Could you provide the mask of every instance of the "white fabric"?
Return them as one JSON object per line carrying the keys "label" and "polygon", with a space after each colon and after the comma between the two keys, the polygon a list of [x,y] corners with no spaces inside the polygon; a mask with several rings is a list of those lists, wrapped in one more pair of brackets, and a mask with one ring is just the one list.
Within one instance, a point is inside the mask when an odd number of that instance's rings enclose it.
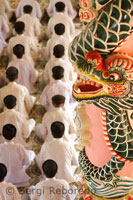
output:
{"label": "white fabric", "polygon": [[48,24],[47,29],[46,31],[49,38],[55,35],[56,36],[58,36],[55,32],[54,28],[56,24],[60,23],[64,24],[65,27],[65,31],[63,35],[62,36],[68,39],[69,39],[70,43],[71,42],[74,36],[75,32],[75,28],[74,24],[72,20],[69,16],[67,16],[62,13],[60,14],[58,14],[54,16],[49,20]]}
{"label": "white fabric", "polygon": [[65,132],[63,138],[68,141],[70,142],[71,140],[70,136],[76,132],[76,127],[74,122],[72,116],[68,114],[69,113],[65,111],[61,108],[55,108],[55,110],[48,112],[45,113],[43,119],[42,118],[42,123],[40,127],[40,133],[37,135],[44,140],[46,141],[44,142],[52,141],[54,139],[51,132],[51,124],[56,121],[58,121],[62,122],[65,126]]}
{"label": "white fabric", "polygon": [[11,14],[10,13],[12,12],[12,10],[9,4],[8,0],[1,0],[0,3],[0,12],[4,14],[4,12],[7,16]]}
{"label": "white fabric", "polygon": [[47,159],[51,159],[55,161],[57,163],[58,167],[58,171],[56,175],[56,178],[63,179],[67,181],[68,182],[73,182],[75,181],[73,176],[72,169],[72,165],[78,165],[77,157],[76,153],[77,154],[74,148],[71,144],[72,143],[67,142],[61,138],[62,139],[56,139],[53,141],[45,143],[43,145],[40,152],[36,158],[37,163],[40,169],[41,169],[43,162],[47,160]]}
{"label": "white fabric", "polygon": [[40,34],[40,25],[37,19],[33,17],[28,14],[24,14],[23,16],[17,19],[17,21],[21,21],[25,24],[25,28],[24,35],[29,36],[34,39],[35,44],[38,45],[38,40],[37,38]]}
{"label": "white fabric", "polygon": [[[2,130],[4,125],[9,124],[11,124],[15,126],[17,130],[16,136],[14,142],[17,143],[21,144],[26,147],[29,147],[28,143],[25,142],[25,138],[26,140],[30,135],[31,131],[29,127],[29,123],[28,122],[30,121],[26,120],[26,119],[24,115],[14,109],[7,109],[7,110],[1,113],[0,114],[0,132],[2,135]],[[0,143],[1,143],[5,141],[5,139],[1,134]]]}
{"label": "white fabric", "polygon": [[[4,181],[5,182],[1,182],[0,185],[0,199],[3,200],[21,200],[21,198],[17,189],[13,184],[9,183],[7,183]],[[9,191],[9,195],[8,193]],[[14,192],[11,192],[12,191]]]}
{"label": "white fabric", "polygon": [[30,94],[35,93],[37,91],[34,86],[34,85],[37,80],[38,76],[38,72],[31,63],[27,60],[23,59],[24,58],[19,59],[15,58],[17,59],[14,59],[10,62],[9,63],[7,67],[8,68],[12,66],[17,68],[19,73],[18,74],[18,79],[16,81],[17,83],[25,86],[28,90]]}
{"label": "white fabric", "polygon": [[7,40],[7,35],[9,31],[9,27],[7,17],[5,15],[1,14],[0,15],[0,37],[3,41],[4,43],[6,38]]}
{"label": "white fabric", "polygon": [[25,0],[21,0],[18,5],[17,9],[16,10],[16,17],[18,18],[22,16],[23,14],[24,16],[23,7],[26,5],[31,5],[33,8],[31,15],[31,16],[39,19],[40,20],[42,16],[42,11],[41,11],[39,3],[35,0],[27,0],[29,1]]}
{"label": "white fabric", "polygon": [[64,76],[62,80],[63,81],[69,83],[70,85],[74,85],[73,84],[75,81],[77,77],[77,73],[74,71],[74,67],[72,65],[70,61],[65,60],[61,58],[57,58],[53,59],[50,59],[45,66],[45,68],[43,74],[44,79],[45,83],[53,82],[54,80],[53,76],[52,75],[52,68],[55,66],[59,66],[63,67],[64,71]]}
{"label": "white fabric", "polygon": [[4,40],[0,38],[0,58],[2,56],[4,47],[7,47],[8,44],[4,41],[2,41]]}
{"label": "white fabric", "polygon": [[53,54],[53,50],[56,45],[60,44],[64,46],[65,50],[65,54],[62,58],[62,59],[67,60],[69,60],[68,53],[68,48],[70,44],[70,41],[65,38],[65,40],[63,36],[56,36],[52,37],[52,38],[48,40],[47,44],[44,50],[44,54],[47,61],[50,59],[54,59],[55,57]]}
{"label": "white fabric", "polygon": [[[45,180],[40,182],[35,186],[31,186],[31,190],[34,190],[35,191],[33,195],[32,194],[30,200],[46,200],[44,199],[51,200],[70,200],[69,195],[69,190],[70,188],[68,184],[65,180],[62,179],[48,178]],[[38,192],[38,191],[44,191],[40,193],[42,194],[40,196]],[[55,191],[58,191],[56,190],[60,191],[59,193]],[[63,188],[64,190],[64,195],[63,192]]]}
{"label": "white fabric", "polygon": [[50,111],[54,109],[54,106],[52,104],[52,97],[56,95],[63,95],[65,98],[64,110],[66,110],[69,114],[69,111],[72,115],[74,109],[76,105],[74,101],[73,102],[72,93],[72,87],[67,83],[60,80],[57,80],[47,85],[44,89],[40,97],[40,101],[41,105],[43,105],[47,111]]}
{"label": "white fabric", "polygon": [[12,60],[17,57],[13,54],[13,47],[18,44],[19,44],[23,45],[25,49],[25,53],[23,57],[29,61],[33,66],[34,64],[34,62],[31,55],[31,51],[37,52],[37,48],[35,44],[33,39],[31,37],[23,35],[19,35],[12,37],[9,41],[8,47],[7,49],[9,58],[11,59],[9,60]]}
{"label": "white fabric", "polygon": [[28,112],[29,114],[31,110],[34,105],[36,98],[30,95],[27,88],[26,87],[16,83],[17,82],[11,82],[6,86],[2,87],[0,90],[0,107],[4,108],[4,104],[3,99],[8,95],[14,95],[17,99],[17,104],[15,108],[18,111],[23,114],[27,117],[28,117]]}
{"label": "white fabric", "polygon": [[66,15],[67,15],[73,19],[76,17],[77,13],[74,9],[73,10],[72,4],[70,0],[50,0],[49,7],[48,5],[47,12],[49,16],[50,17],[54,16],[57,12],[55,8],[55,4],[58,2],[63,2],[65,5],[65,9],[63,13]]}
{"label": "white fabric", "polygon": [[8,171],[6,178],[5,176],[5,181],[13,184],[19,186],[25,185],[29,181],[30,177],[26,174],[25,169],[27,167],[31,164],[31,161],[29,157],[29,152],[23,146],[19,144],[15,144],[12,142],[9,143],[5,142],[2,144],[0,144],[0,162],[4,164],[7,168],[7,172]]}

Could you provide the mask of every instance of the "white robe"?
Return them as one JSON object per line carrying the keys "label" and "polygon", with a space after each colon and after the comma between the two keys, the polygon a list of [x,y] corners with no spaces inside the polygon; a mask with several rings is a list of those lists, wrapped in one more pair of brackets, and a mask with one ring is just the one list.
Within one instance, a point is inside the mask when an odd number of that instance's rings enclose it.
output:
{"label": "white robe", "polygon": [[64,14],[67,15],[73,19],[76,17],[77,13],[74,9],[73,10],[72,4],[70,0],[50,0],[49,7],[48,5],[47,12],[49,16],[50,17],[54,16],[57,12],[55,8],[55,4],[58,2],[62,2],[66,5],[65,6]]}
{"label": "white robe", "polygon": [[30,159],[28,150],[26,150],[23,146],[19,144],[15,144],[14,142],[10,142],[10,143],[5,142],[2,144],[0,144],[0,163],[4,163],[7,168],[7,172],[8,171],[6,178],[5,176],[5,181],[8,182],[9,182],[17,186],[23,186],[27,185],[29,180],[30,180],[30,177],[26,174],[25,170],[31,163],[31,159]]}
{"label": "white robe", "polygon": [[[3,126],[7,124],[11,124],[15,126],[17,130],[16,136],[14,140],[15,143],[18,143],[24,146],[25,147],[29,147],[29,145],[25,140],[30,136],[31,132],[31,128],[30,127],[32,121],[34,126],[35,125],[35,121],[33,119],[31,120],[27,120],[24,115],[14,109],[7,109],[7,110],[1,113],[0,114],[0,133],[2,133]],[[0,143],[1,143],[5,141],[5,138],[1,135],[0,139]],[[33,125],[32,130],[34,127]]]}
{"label": "white robe", "polygon": [[25,49],[25,53],[23,57],[29,61],[33,66],[34,64],[34,63],[31,53],[31,51],[36,52],[37,52],[37,48],[35,44],[33,39],[31,37],[27,36],[26,36],[22,34],[23,35],[18,35],[11,38],[9,41],[8,48],[7,46],[8,55],[11,61],[12,60],[17,57],[13,54],[13,47],[18,44],[19,44],[23,45]]}
{"label": "white robe", "polygon": [[9,28],[8,21],[5,15],[0,14],[0,37],[3,41],[4,43],[7,38],[9,32]]}
{"label": "white robe", "polygon": [[52,97],[56,95],[63,95],[65,98],[64,110],[68,112],[72,115],[73,113],[73,111],[76,105],[78,105],[74,101],[72,97],[72,87],[68,84],[60,80],[57,80],[47,85],[44,89],[40,97],[40,101],[41,105],[43,105],[45,107],[46,111],[50,111],[55,109],[52,103]]}
{"label": "white robe", "polygon": [[14,59],[10,62],[9,63],[7,67],[8,68],[12,66],[13,66],[17,68],[19,73],[18,74],[18,79],[16,81],[17,83],[25,86],[28,90],[30,94],[35,93],[37,91],[35,87],[34,86],[34,85],[37,80],[38,76],[38,72],[31,63],[27,60],[23,59],[24,58],[19,59],[15,58],[17,59]]}
{"label": "white robe", "polygon": [[45,68],[43,74],[44,79],[45,83],[49,84],[47,83],[51,82],[49,83],[53,82],[54,79],[52,75],[53,74],[52,72],[52,68],[55,66],[59,66],[63,67],[64,71],[64,78],[61,80],[68,83],[71,85],[73,85],[73,84],[77,78],[77,74],[74,70],[74,68],[71,63],[70,61],[67,61],[61,58],[56,58],[54,59],[50,59],[45,66]]}
{"label": "white robe", "polygon": [[25,28],[24,35],[28,36],[34,39],[35,44],[38,45],[38,38],[40,34],[40,25],[37,19],[33,17],[28,14],[24,14],[23,16],[17,19],[17,21],[21,21],[25,24]]}
{"label": "white robe", "polygon": [[16,110],[20,112],[26,116],[27,119],[28,117],[28,115],[33,107],[36,99],[35,97],[30,95],[27,88],[26,87],[16,83],[17,82],[11,82],[6,86],[2,87],[0,90],[0,107],[4,108],[5,110],[3,99],[8,95],[14,95],[17,99],[17,104],[15,108]]}
{"label": "white robe", "polygon": [[44,55],[47,61],[50,59],[52,59],[56,58],[53,54],[53,50],[55,46],[59,44],[63,45],[65,49],[65,53],[62,58],[62,59],[67,60],[69,60],[68,53],[68,48],[70,44],[70,41],[65,38],[62,36],[56,36],[52,37],[52,38],[48,40],[47,44],[44,50]]}
{"label": "white robe", "polygon": [[36,160],[39,167],[41,169],[43,162],[47,160],[47,159],[51,159],[55,161],[57,163],[58,167],[58,171],[56,175],[56,178],[63,179],[67,181],[68,182],[74,182],[75,180],[73,176],[72,168],[72,164],[73,165],[77,166],[78,164],[77,158],[77,154],[74,148],[71,144],[72,143],[67,142],[61,138],[62,139],[54,139],[54,141],[48,142],[43,144],[43,145],[40,152],[36,157]]}
{"label": "white robe", "polygon": [[[69,193],[70,186],[69,185],[65,180],[61,179],[51,178],[47,178],[47,179],[40,182],[36,185],[35,186],[31,186],[31,190],[34,189],[34,191],[35,191],[33,195],[31,195],[30,199],[33,200],[46,200],[44,199],[51,200],[70,200]],[[42,194],[39,195],[38,191],[44,191],[40,193]],[[60,192],[55,192],[58,190]],[[63,190],[64,188],[64,192],[63,194]]]}
{"label": "white robe", "polygon": [[43,117],[41,126],[40,127],[40,133],[39,131],[37,135],[42,139],[46,141],[44,142],[52,141],[53,139],[53,137],[51,131],[51,124],[56,121],[58,121],[62,122],[65,126],[65,132],[63,136],[64,139],[70,142],[71,142],[71,134],[74,134],[76,131],[76,127],[74,122],[72,116],[68,114],[69,113],[65,111],[61,108],[55,108],[55,110],[51,111],[45,113]]}
{"label": "white robe", "polygon": [[0,9],[1,13],[5,14],[4,13],[8,16],[6,17],[9,17],[10,18],[13,10],[10,6],[9,2],[7,1],[9,0],[1,0],[0,3]]}
{"label": "white robe", "polygon": [[75,34],[75,28],[74,24],[72,20],[69,16],[67,16],[62,13],[58,14],[54,16],[49,20],[46,32],[49,38],[55,35],[56,36],[58,35],[56,34],[54,29],[55,25],[58,25],[56,24],[60,23],[64,24],[65,28],[65,31],[63,35],[62,36],[69,40],[71,42]]}
{"label": "white robe", "polygon": [[31,5],[33,8],[31,15],[33,17],[38,18],[38,20],[40,20],[42,16],[42,11],[41,11],[39,3],[35,0],[27,0],[29,1],[25,0],[21,0],[18,5],[16,11],[16,17],[18,18],[22,16],[23,14],[24,16],[23,7],[26,5]]}
{"label": "white robe", "polygon": [[[20,194],[19,193],[16,187],[15,185],[14,187],[14,185],[10,183],[7,183],[4,181],[0,183],[0,199],[3,200],[14,200],[12,199],[17,200],[21,200]],[[12,191],[14,192],[11,192]]]}

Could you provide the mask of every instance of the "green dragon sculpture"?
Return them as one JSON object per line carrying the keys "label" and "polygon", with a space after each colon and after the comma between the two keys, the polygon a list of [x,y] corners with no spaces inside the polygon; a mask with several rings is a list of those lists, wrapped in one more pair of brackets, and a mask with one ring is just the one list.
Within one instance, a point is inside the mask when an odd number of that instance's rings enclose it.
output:
{"label": "green dragon sculpture", "polygon": [[[99,15],[86,25],[85,29],[76,37],[74,39],[70,45],[69,52],[69,56],[71,61],[75,66],[78,73],[78,77],[77,80],[73,86],[73,96],[78,101],[86,101],[87,103],[91,103],[103,109],[104,136],[107,144],[112,154],[111,160],[105,165],[99,168],[92,164],[87,156],[84,148],[79,155],[79,163],[84,175],[90,191],[96,195],[101,197],[113,199],[114,198],[119,198],[131,192],[133,188],[133,179],[126,179],[116,175],[118,171],[122,169],[126,162],[133,162],[133,132],[131,123],[133,104],[133,58],[125,54],[114,53],[114,50],[132,33],[132,26],[133,20],[132,16],[133,8],[133,1],[129,0],[113,0],[106,7],[99,12]],[[107,3],[107,1],[98,1],[100,2]]]}

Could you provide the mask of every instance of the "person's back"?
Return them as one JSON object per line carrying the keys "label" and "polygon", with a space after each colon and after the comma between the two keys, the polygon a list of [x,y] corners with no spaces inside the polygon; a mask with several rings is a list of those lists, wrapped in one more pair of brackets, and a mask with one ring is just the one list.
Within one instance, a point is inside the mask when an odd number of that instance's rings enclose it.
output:
{"label": "person's back", "polygon": [[[9,183],[4,182],[0,183],[0,199],[3,200],[14,200],[12,199],[17,200],[21,200],[21,198],[17,189],[14,185],[10,183]],[[8,192],[7,192],[9,188],[11,188],[13,192],[12,194],[8,194]]]}
{"label": "person's back", "polygon": [[[30,194],[30,199],[45,200],[43,199],[52,200],[62,200],[71,199],[69,198],[70,196],[69,191],[70,187],[68,183],[65,180],[61,179],[56,179],[55,177],[57,173],[58,169],[58,165],[57,164],[54,160],[50,159],[49,159],[45,161],[44,161],[41,167],[44,175],[47,179],[40,182],[35,186],[31,186],[30,189],[35,192],[31,195]],[[39,190],[44,191],[39,194],[37,191]],[[60,192],[55,192],[58,190]]]}
{"label": "person's back", "polygon": [[51,131],[50,127],[53,122],[58,121],[62,122],[65,126],[65,131],[63,137],[66,141],[71,141],[71,137],[70,139],[71,134],[74,134],[76,130],[76,126],[75,125],[72,117],[68,112],[63,110],[63,109],[59,107],[59,108],[54,109],[56,110],[50,111],[45,113],[43,118],[42,121],[40,133],[41,138],[45,139],[45,142],[52,141],[53,139],[51,132]]}
{"label": "person's back", "polygon": [[[9,183],[6,182],[5,179],[6,176],[8,171],[7,172],[7,167],[2,163],[0,163],[0,199],[3,200],[12,200],[14,199],[21,200],[19,193],[17,189],[13,184]],[[9,187],[13,192],[11,193],[6,192],[9,191]]]}
{"label": "person's back", "polygon": [[10,18],[12,13],[11,14],[12,10],[8,1],[9,0],[1,0],[0,7],[0,9],[2,13],[7,15],[8,18]]}
{"label": "person's back", "polygon": [[[39,195],[36,194],[36,196],[37,200],[45,200],[43,199],[52,200],[66,200],[66,195],[67,195],[69,191],[69,187],[68,183],[64,180],[63,179],[59,179],[51,178],[53,179],[49,179],[42,181],[36,185],[36,190],[44,189],[43,190],[43,194]],[[64,190],[64,195],[63,192],[63,188]],[[57,192],[55,191],[59,191],[59,193]]]}
{"label": "person's back", "polygon": [[7,67],[8,71],[10,68],[12,71],[16,69],[18,70],[18,79],[16,81],[17,83],[22,85],[26,87],[28,90],[30,94],[35,93],[36,91],[35,87],[34,86],[34,85],[37,80],[38,76],[38,72],[34,67],[29,61],[24,59],[23,57],[25,52],[25,49],[23,45],[17,44],[19,45],[14,46],[13,51],[13,53],[17,58],[10,62],[9,63]]}
{"label": "person's back", "polygon": [[29,61],[22,58],[23,59],[15,59],[8,64],[7,69],[10,67],[14,66],[14,67],[18,69],[19,73],[18,80],[16,81],[17,83],[22,85],[26,87],[28,90],[30,94],[32,94],[36,93],[37,89],[34,86],[35,82],[37,81],[38,75],[38,71],[34,69],[34,68]]}
{"label": "person's back", "polygon": [[0,107],[4,109],[5,109],[4,103],[3,101],[6,96],[11,95],[15,96],[17,100],[17,104],[15,108],[15,109],[23,114],[27,117],[28,117],[28,114],[31,110],[35,102],[35,97],[30,95],[27,88],[24,86],[16,83],[15,81],[17,80],[18,76],[18,70],[16,68],[12,70],[12,68],[8,68],[6,71],[6,76],[7,80],[9,83],[5,86],[0,89]]}
{"label": "person's back", "polygon": [[48,12],[49,17],[51,17],[55,15],[60,12],[61,12],[66,15],[67,15],[73,19],[76,17],[77,13],[74,9],[73,10],[72,4],[70,0],[50,0],[50,1],[49,5],[47,9],[47,14]]}
{"label": "person's back", "polygon": [[[8,173],[5,179],[7,181],[5,182],[10,182],[16,185],[20,183],[21,182],[27,182],[30,178],[25,172],[24,164],[25,165],[29,165],[30,163],[30,161],[26,153],[26,151],[23,146],[19,144],[10,143],[4,142],[6,143],[0,144],[0,162],[4,163],[7,167],[8,171]],[[7,150],[8,148],[8,152]]]}
{"label": "person's back", "polygon": [[[51,37],[55,35],[61,35],[66,38],[69,39],[70,43],[71,41],[72,40],[75,33],[75,28],[74,24],[72,20],[69,16],[66,16],[61,13],[62,14],[59,14],[55,16],[54,16],[49,20],[47,30],[48,37]],[[64,28],[63,30],[63,26],[64,24]],[[62,33],[61,31],[62,29]],[[58,26],[60,27],[57,27]]]}
{"label": "person's back", "polygon": [[21,21],[25,23],[25,28],[24,35],[30,36],[33,37],[38,37],[40,33],[40,26],[37,20],[31,16],[27,14],[23,15],[22,17],[18,18],[19,19],[16,21]]}
{"label": "person's back", "polygon": [[25,51],[24,58],[28,60],[33,66],[34,64],[34,62],[31,55],[31,50],[35,50],[36,52],[36,47],[34,48],[35,45],[33,41],[29,36],[22,35],[18,35],[13,37],[9,40],[9,43],[7,48],[9,56],[10,56],[10,60],[12,60],[17,57],[13,55],[13,50],[14,46],[17,46],[15,45],[20,44],[24,46],[25,47]]}
{"label": "person's back", "polygon": [[22,21],[19,21],[15,23],[14,28],[15,28],[15,32],[16,36],[12,37],[9,41],[7,50],[10,61],[11,60],[16,57],[13,53],[13,48],[17,45],[23,45],[25,50],[24,57],[25,59],[29,60],[30,63],[34,65],[34,63],[33,59],[31,55],[32,51],[35,52],[37,52],[37,48],[34,41],[31,37],[24,35],[25,25]]}
{"label": "person's back", "polygon": [[71,86],[67,83],[62,81],[63,80],[56,80],[53,82],[48,84],[44,89],[40,97],[40,101],[41,105],[43,105],[47,111],[50,111],[54,109],[53,105],[52,104],[52,97],[56,95],[63,95],[66,99],[64,107],[64,111],[65,110],[69,112],[74,112],[72,111],[73,109],[73,103],[72,94],[72,90]]}
{"label": "person's back", "polygon": [[[26,119],[23,114],[22,114],[14,109],[10,109],[9,111],[9,109],[1,113],[0,114],[0,132],[2,132],[3,126],[6,124],[12,124],[16,127],[17,131],[17,135],[15,141],[15,143],[17,143],[21,144],[26,147],[28,146],[28,142],[27,144],[24,139],[27,139],[29,137],[30,133],[28,125],[28,121],[26,121]],[[2,137],[0,141],[1,142],[5,141],[3,137]]]}
{"label": "person's back", "polygon": [[62,178],[69,182],[73,182],[74,180],[72,168],[72,165],[78,165],[76,152],[74,148],[71,144],[72,143],[67,142],[62,138],[64,134],[65,130],[65,126],[62,122],[56,121],[51,124],[51,134],[53,135],[54,139],[53,141],[44,143],[39,154],[36,158],[39,168],[41,169],[42,164],[45,160],[50,159],[54,160],[57,164],[59,169],[56,175],[56,178]]}
{"label": "person's back", "polygon": [[40,156],[38,157],[39,162],[38,163],[42,164],[43,161],[48,159],[52,159],[56,161],[59,169],[57,173],[56,178],[62,178],[69,182],[71,182],[75,181],[73,177],[72,164],[71,166],[72,161],[76,161],[73,164],[77,165],[77,161],[75,160],[74,153],[74,149],[70,143],[62,139],[58,139],[50,142],[44,143],[41,149]]}
{"label": "person's back", "polygon": [[23,10],[24,6],[29,5],[33,7],[33,9],[31,15],[33,17],[38,19],[39,21],[41,19],[42,15],[42,14],[39,3],[35,0],[27,0],[29,1],[25,0],[21,0],[18,5],[16,11],[16,17],[18,18],[24,15],[24,11]]}
{"label": "person's back", "polygon": [[68,61],[69,60],[68,55],[68,49],[70,42],[68,39],[64,39],[64,37],[62,36],[55,36],[51,38],[50,38],[47,43],[46,47],[44,51],[44,54],[47,61],[50,59],[61,58]]}
{"label": "person's back", "polygon": [[4,41],[7,39],[9,31],[9,26],[8,21],[5,15],[3,15],[3,12],[2,14],[0,10],[0,38]]}
{"label": "person's back", "polygon": [[[20,112],[26,116],[27,117],[28,117],[28,113],[30,109],[31,111],[31,106],[32,108],[35,100],[35,99],[32,98],[32,96],[30,96],[28,91],[26,87],[16,83],[17,82],[11,82],[6,86],[2,87],[0,90],[0,103],[2,108],[3,106],[3,100],[6,96],[10,94],[10,95],[14,95],[17,99],[17,101],[16,110]],[[32,103],[32,106],[31,105]],[[28,108],[29,106],[29,109]]]}
{"label": "person's back", "polygon": [[31,15],[33,8],[33,7],[29,5],[25,5],[23,8],[24,11],[24,15],[16,20],[18,21],[22,21],[25,25],[24,35],[25,35],[29,36],[33,38],[36,44],[37,44],[37,38],[40,34],[40,25],[37,19],[31,16]]}
{"label": "person's back", "polygon": [[64,78],[61,80],[68,83],[72,85],[73,85],[73,84],[75,81],[77,77],[77,73],[74,71],[74,67],[72,65],[70,61],[67,61],[61,58],[60,59],[56,58],[55,59],[51,59],[46,63],[45,68],[43,74],[44,79],[45,83],[49,83],[50,81],[50,83],[54,81],[54,79],[52,75],[52,70],[55,66],[59,66],[63,67],[64,71]]}
{"label": "person's back", "polygon": [[2,135],[5,139],[7,141],[2,144],[0,144],[0,162],[4,164],[7,168],[7,172],[8,171],[6,178],[5,176],[5,181],[8,182],[12,183],[17,186],[24,186],[29,184],[29,180],[30,178],[26,173],[26,169],[31,163],[35,156],[34,152],[25,149],[22,145],[13,143],[16,136],[17,130],[15,126],[11,124],[7,124],[3,126],[2,133]]}

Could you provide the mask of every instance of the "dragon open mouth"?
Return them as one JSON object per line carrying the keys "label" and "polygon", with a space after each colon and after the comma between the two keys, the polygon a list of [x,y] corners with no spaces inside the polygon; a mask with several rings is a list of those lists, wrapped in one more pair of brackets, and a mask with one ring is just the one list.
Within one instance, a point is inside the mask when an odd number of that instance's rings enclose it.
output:
{"label": "dragon open mouth", "polygon": [[100,92],[103,87],[102,84],[95,82],[91,80],[86,80],[80,77],[78,77],[76,82],[75,83],[73,87],[74,92],[79,94],[80,93],[86,93],[95,94],[99,92]]}

